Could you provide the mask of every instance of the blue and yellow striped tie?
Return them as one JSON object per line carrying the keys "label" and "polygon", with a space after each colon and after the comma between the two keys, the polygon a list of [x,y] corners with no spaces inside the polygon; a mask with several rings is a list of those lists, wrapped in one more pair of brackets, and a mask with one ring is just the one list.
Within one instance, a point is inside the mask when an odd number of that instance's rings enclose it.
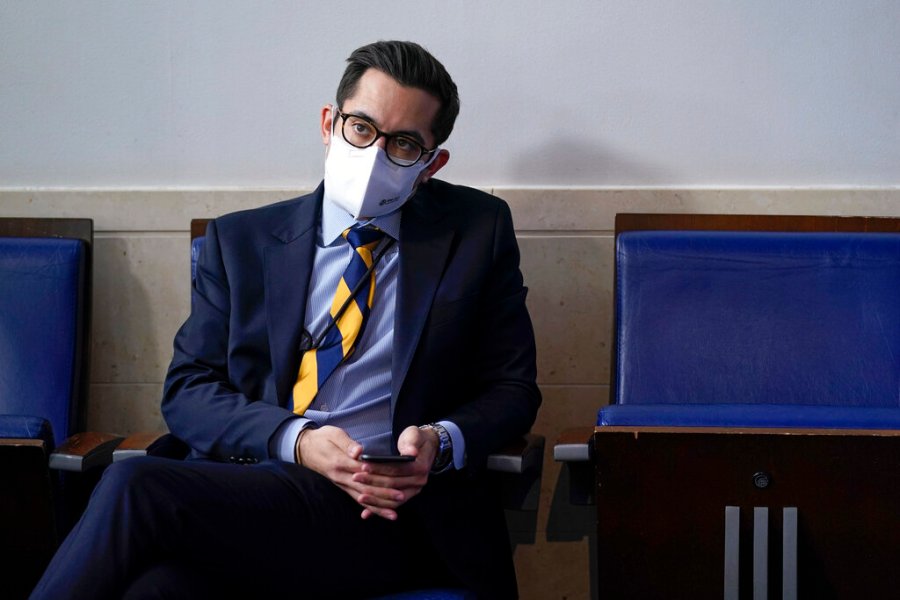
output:
{"label": "blue and yellow striped tie", "polygon": [[[372,226],[348,228],[342,234],[355,251],[338,285],[330,311],[331,318],[336,321],[336,326],[330,328],[318,347],[307,350],[302,357],[297,380],[293,388],[293,412],[301,416],[312,402],[321,387],[339,364],[351,355],[361,335],[372,305],[375,291],[375,272],[371,269],[373,261],[373,252],[384,236],[384,232]],[[341,310],[355,289],[359,290],[341,315]],[[360,284],[364,278],[368,278],[368,285]]]}

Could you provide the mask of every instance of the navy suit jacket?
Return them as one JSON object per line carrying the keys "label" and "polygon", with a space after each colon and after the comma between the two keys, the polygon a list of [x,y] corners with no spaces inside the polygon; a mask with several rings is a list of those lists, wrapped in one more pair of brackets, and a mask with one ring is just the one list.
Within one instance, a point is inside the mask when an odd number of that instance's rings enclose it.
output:
{"label": "navy suit jacket", "polygon": [[[498,198],[473,189],[432,180],[423,185],[403,209],[392,374],[393,439],[406,427],[446,419],[458,424],[466,440],[467,468],[431,478],[416,504],[433,524],[431,533],[457,553],[463,548],[472,567],[503,564],[500,552],[508,552],[501,512],[488,497],[481,472],[488,454],[530,430],[540,402],[536,379],[534,334],[525,305],[526,291],[519,268],[519,254],[508,206]],[[230,214],[210,222],[197,270],[193,311],[176,336],[173,360],[165,384],[163,413],[173,434],[189,443],[195,456],[250,463],[269,458],[269,440],[278,427],[291,416],[291,393],[301,358],[300,345],[323,193],[321,184],[313,194],[257,209]],[[482,545],[488,556],[476,551],[486,534],[494,542]]]}

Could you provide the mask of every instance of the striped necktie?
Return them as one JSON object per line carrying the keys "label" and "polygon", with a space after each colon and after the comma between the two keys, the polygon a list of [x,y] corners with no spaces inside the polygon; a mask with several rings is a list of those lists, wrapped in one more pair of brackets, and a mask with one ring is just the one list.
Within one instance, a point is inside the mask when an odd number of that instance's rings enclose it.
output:
{"label": "striped necktie", "polygon": [[373,266],[373,252],[384,236],[384,232],[372,226],[347,228],[342,235],[354,249],[351,260],[338,284],[330,311],[331,321],[335,324],[327,329],[324,339],[303,354],[296,383],[293,388],[293,412],[301,416],[311,404],[318,391],[340,363],[351,355],[361,335],[372,305],[375,289],[375,275]]}

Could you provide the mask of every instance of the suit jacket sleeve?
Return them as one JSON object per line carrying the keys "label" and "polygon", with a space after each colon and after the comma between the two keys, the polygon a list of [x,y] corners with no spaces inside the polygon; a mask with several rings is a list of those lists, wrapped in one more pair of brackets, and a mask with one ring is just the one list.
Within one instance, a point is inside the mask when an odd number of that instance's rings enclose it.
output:
{"label": "suit jacket sleeve", "polygon": [[[270,380],[266,373],[265,360],[258,363],[258,383],[239,389],[234,380],[236,374],[228,372],[241,349],[235,348],[229,329],[242,326],[234,321],[232,286],[246,286],[246,290],[237,293],[246,295],[261,294],[261,289],[244,275],[228,275],[217,222],[212,220],[208,225],[204,247],[199,260],[194,285],[194,305],[190,316],[175,337],[173,358],[165,384],[162,411],[172,433],[189,444],[197,455],[230,461],[243,460],[254,461],[268,458],[268,440],[282,422],[292,417],[292,413],[273,402],[258,401],[266,395],[262,382]],[[260,269],[253,262],[260,255],[256,251],[240,256],[241,272],[252,273]],[[230,243],[228,247],[249,245]]]}
{"label": "suit jacket sleeve", "polygon": [[519,251],[508,206],[502,200],[476,191],[431,180],[429,205],[446,207],[446,220],[438,222],[456,234],[448,246],[447,255],[416,351],[398,400],[398,413],[395,417],[395,435],[406,425],[435,420],[450,420],[459,427],[465,437],[467,465],[476,470],[483,466],[489,454],[527,432],[534,421],[541,399],[536,383],[536,354],[533,330],[525,302],[527,292],[519,267]]}
{"label": "suit jacket sleeve", "polygon": [[474,375],[471,391],[472,400],[451,412],[447,417],[460,427],[464,434],[468,461],[477,466],[483,465],[490,453],[527,432],[535,419],[542,398],[536,384],[536,353],[533,329],[525,303],[527,293],[519,267],[519,251],[508,206],[501,202],[497,209],[491,248],[491,262],[477,311],[477,342],[470,348]]}

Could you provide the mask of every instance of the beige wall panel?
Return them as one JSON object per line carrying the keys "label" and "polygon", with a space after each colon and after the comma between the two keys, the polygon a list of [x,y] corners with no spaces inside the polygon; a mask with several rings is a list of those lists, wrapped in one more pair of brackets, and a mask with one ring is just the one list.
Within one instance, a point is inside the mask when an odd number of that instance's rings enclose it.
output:
{"label": "beige wall panel", "polygon": [[95,383],[158,383],[163,381],[172,353],[172,341],[175,333],[188,314],[190,289],[189,260],[189,235],[185,234],[108,234],[100,232],[95,239],[94,274],[94,314],[91,380]]}
{"label": "beige wall panel", "polygon": [[609,379],[612,276],[612,239],[611,235],[593,236],[525,235],[519,236],[523,276],[529,289],[527,303],[535,328],[538,353],[538,383],[594,384],[608,383]]}
{"label": "beige wall panel", "polygon": [[215,217],[227,213],[263,205],[294,197],[302,192],[287,190],[54,190],[8,191],[0,190],[0,205],[4,217],[52,217],[93,218],[95,231],[188,231],[191,219]]}
{"label": "beige wall panel", "polygon": [[136,432],[168,431],[159,410],[162,391],[162,383],[150,384],[91,384],[87,412],[87,428],[91,431],[100,431],[126,436]]}

